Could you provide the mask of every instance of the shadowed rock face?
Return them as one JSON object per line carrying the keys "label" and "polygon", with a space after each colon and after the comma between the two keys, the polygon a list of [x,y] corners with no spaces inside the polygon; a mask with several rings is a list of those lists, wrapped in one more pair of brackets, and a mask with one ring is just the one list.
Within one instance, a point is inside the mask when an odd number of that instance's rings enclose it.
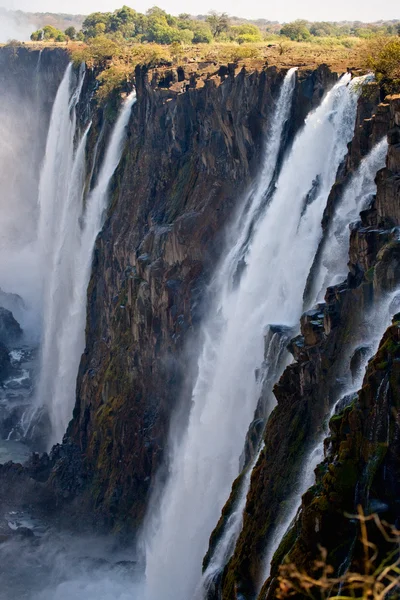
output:
{"label": "shadowed rock face", "polygon": [[[301,335],[294,339],[288,347],[296,360],[284,372],[274,391],[278,404],[267,424],[264,437],[265,445],[253,473],[245,511],[243,527],[232,558],[225,569],[220,582],[220,597],[231,600],[242,594],[246,598],[255,598],[264,567],[264,550],[273,533],[275,525],[284,512],[286,503],[293,493],[294,485],[305,468],[304,460],[308,452],[321,436],[323,423],[332,405],[340,395],[343,367],[348,372],[347,358],[350,362],[350,351],[363,332],[362,318],[374,298],[376,303],[384,292],[393,290],[400,281],[399,245],[396,233],[390,228],[399,223],[396,213],[399,197],[395,188],[400,164],[395,159],[397,149],[390,144],[387,161],[393,166],[379,172],[377,196],[370,208],[362,213],[360,222],[351,230],[349,274],[347,282],[328,289],[324,304],[304,314],[301,320]],[[365,107],[365,99],[360,99],[358,112],[369,118],[361,123],[358,115],[355,134],[344,169],[332,191],[322,225],[327,226],[333,214],[339,186],[343,189],[349,177],[362,158],[382,136],[385,129],[389,140],[397,139],[394,132],[398,110],[398,98],[389,98],[375,109],[376,116],[370,118]],[[272,573],[273,578],[289,546],[282,544],[274,559]],[[315,535],[309,547],[315,559]],[[269,584],[261,591],[260,598],[265,598]],[[304,540],[298,541],[298,553],[302,552]],[[233,484],[232,498],[238,483]],[[272,597],[275,584],[269,590]]]}
{"label": "shadowed rock face", "polygon": [[19,324],[15,319],[12,312],[0,306],[0,342],[6,346],[15,345],[22,336],[22,330]]}
{"label": "shadowed rock face", "polygon": [[[180,399],[185,413],[189,408],[193,342],[199,320],[207,307],[205,285],[223,250],[223,229],[258,169],[262,155],[263,134],[269,122],[284,74],[273,67],[259,73],[228,75],[219,85],[213,80],[206,81],[203,88],[189,88],[181,95],[156,88],[155,79],[142,70],[136,70],[137,100],[129,127],[129,142],[115,178],[108,218],[96,244],[93,271],[88,293],[87,345],[82,359],[77,386],[77,402],[67,435],[83,452],[87,478],[84,500],[94,513],[98,524],[127,529],[138,526],[143,518],[150,489],[164,456],[170,417]],[[337,78],[322,66],[316,72],[299,74],[291,130],[287,134],[289,143],[311,106],[316,104],[324,90]]]}
{"label": "shadowed rock face", "polygon": [[[337,568],[347,558],[356,564],[361,550],[356,544],[349,555],[350,549],[358,534],[358,528],[343,513],[355,514],[358,503],[368,512],[379,506],[385,508],[384,518],[393,524],[399,519],[398,492],[398,357],[398,314],[393,326],[388,329],[374,358],[370,361],[361,391],[338,407],[339,412],[331,421],[331,435],[325,445],[329,450],[323,463],[316,469],[316,484],[303,496],[302,510],[295,526],[283,541],[274,558],[270,578],[260,594],[260,598],[273,597],[278,569],[285,557],[301,568],[309,569],[317,558],[318,544],[328,549],[328,563]],[[357,330],[353,318],[362,314],[373,298],[376,303],[384,293],[395,290],[400,282],[399,241],[391,227],[399,224],[397,213],[400,196],[397,184],[400,174],[400,162],[397,157],[397,136],[400,129],[400,97],[390,97],[377,109],[380,115],[385,114],[389,141],[387,167],[377,174],[377,195],[369,209],[361,213],[361,223],[351,230],[349,272],[348,283],[327,290],[325,314],[325,331],[321,341],[308,349],[306,355],[298,354],[296,363],[287,369],[277,387],[278,404],[274,431],[278,432],[282,420],[293,412],[286,427],[296,432],[295,424],[301,404],[305,412],[303,423],[310,421],[319,413],[323,419],[322,405],[329,399],[329,390],[335,389],[331,377],[336,371],[339,353],[343,353],[351,340],[357,340]],[[265,471],[254,478],[254,495],[270,469],[267,454],[258,466]],[[307,381],[304,373],[310,373],[308,386],[302,388],[301,381]],[[344,336],[340,341],[337,336],[341,330]],[[387,546],[380,540],[383,553]],[[321,370],[320,363],[326,363],[325,370]]]}
{"label": "shadowed rock face", "polygon": [[0,342],[0,385],[8,378],[12,370],[11,363],[8,350],[4,344]]}

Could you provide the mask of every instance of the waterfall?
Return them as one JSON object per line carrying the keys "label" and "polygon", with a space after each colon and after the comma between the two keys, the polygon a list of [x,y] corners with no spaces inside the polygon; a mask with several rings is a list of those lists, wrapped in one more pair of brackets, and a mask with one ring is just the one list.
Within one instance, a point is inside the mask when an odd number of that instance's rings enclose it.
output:
{"label": "waterfall", "polygon": [[349,242],[348,225],[358,218],[359,213],[367,207],[368,203],[376,192],[375,178],[378,171],[385,166],[388,143],[386,137],[375,145],[368,155],[361,161],[360,165],[347,186],[337,206],[331,223],[326,234],[319,262],[319,268],[312,286],[311,296],[313,300],[312,304],[323,301],[326,288],[339,283],[345,279],[347,272],[347,263],[349,248]]}
{"label": "waterfall", "polygon": [[97,236],[102,227],[104,213],[107,207],[109,185],[112,177],[119,163],[124,146],[126,129],[129,121],[132,106],[136,100],[136,95],[133,91],[125,101],[112,133],[98,179],[98,183],[86,200],[86,211],[83,215],[83,226],[80,236],[79,244],[75,252],[72,292],[72,296],[61,321],[58,326],[58,340],[61,351],[54,379],[56,390],[51,402],[50,410],[53,442],[60,440],[72,415],[73,408],[75,401],[75,388],[80,359],[84,349],[85,339],[86,302],[87,287],[90,278],[93,250]]}
{"label": "waterfall", "polygon": [[[377,351],[380,342],[396,311],[393,307],[394,302],[398,307],[399,297],[398,289],[383,298],[378,307],[374,307],[366,314],[364,329],[368,334],[368,338],[359,341],[369,349],[363,356],[357,376],[347,390],[335,403],[330,413],[331,418],[338,409],[343,410],[347,404],[343,400],[351,400],[361,387],[368,362]],[[268,579],[270,572],[271,561],[283,538],[291,526],[300,508],[302,495],[315,483],[315,469],[324,458],[324,440],[328,432],[325,431],[304,462],[304,473],[302,478],[297,484],[294,494],[288,501],[289,508],[287,513],[278,524],[267,548],[264,559],[265,568],[261,582],[262,583]]]}
{"label": "waterfall", "polygon": [[[73,71],[70,63],[59,87],[53,107],[39,189],[39,200],[40,212],[38,228],[38,245],[43,277],[42,286],[42,316],[43,326],[40,374],[36,397],[36,410],[43,406],[47,408],[51,429],[51,442],[60,441],[71,417],[75,399],[75,385],[80,357],[84,348],[84,338],[86,306],[86,291],[89,278],[94,243],[102,224],[102,216],[106,207],[109,182],[119,162],[123,147],[125,129],[134,99],[134,93],[127,99],[116,122],[100,173],[97,185],[84,203],[86,141],[91,124],[87,126],[75,150],[74,141],[76,130],[76,107],[80,97],[85,73],[81,67],[77,84],[71,95]],[[33,414],[26,422],[32,423]]]}
{"label": "waterfall", "polygon": [[[311,297],[314,295],[315,302],[322,301],[325,289],[344,280],[346,276],[349,247],[349,234],[348,225],[358,217],[361,210],[365,209],[369,201],[376,192],[375,178],[378,170],[384,167],[388,147],[386,137],[372,148],[370,152],[361,162],[357,170],[344,190],[336,208],[332,221],[327,231],[319,262],[319,267],[312,285]],[[271,561],[283,537],[296,516],[301,503],[301,497],[313,483],[315,479],[314,471],[323,458],[325,432],[304,462],[303,478],[295,485],[295,490],[289,502],[289,510],[275,530],[269,543],[264,560],[265,568],[262,580],[265,581],[269,575]],[[379,312],[375,310],[367,315],[365,328],[370,334],[370,340],[361,340],[368,348],[368,352],[364,353],[362,365],[358,371],[358,376],[345,396],[350,396],[359,389],[368,360],[375,352],[382,336],[390,322],[388,315],[391,296],[382,303]],[[332,410],[332,416],[337,406],[337,402]]]}
{"label": "waterfall", "polygon": [[[192,596],[201,576],[201,560],[207,548],[208,539],[229,494],[231,483],[238,473],[239,463],[247,429],[252,419],[260,392],[260,383],[253,374],[263,361],[263,331],[266,325],[276,323],[292,326],[297,323],[302,311],[302,296],[307,276],[321,237],[321,219],[328,195],[354,130],[359,81],[350,82],[350,75],[345,75],[326,96],[317,110],[308,117],[281,169],[266,209],[259,214],[256,222],[239,240],[217,271],[215,278],[216,301],[204,326],[204,343],[198,364],[198,376],[193,391],[192,406],[187,429],[179,447],[173,447],[169,477],[161,503],[159,518],[154,530],[147,532],[146,578],[149,598],[153,600],[161,597],[165,600],[186,600]],[[240,282],[233,286],[232,279],[237,270],[238,261],[244,261]],[[262,202],[253,198],[248,214],[252,219]],[[249,220],[246,216],[244,230]]]}

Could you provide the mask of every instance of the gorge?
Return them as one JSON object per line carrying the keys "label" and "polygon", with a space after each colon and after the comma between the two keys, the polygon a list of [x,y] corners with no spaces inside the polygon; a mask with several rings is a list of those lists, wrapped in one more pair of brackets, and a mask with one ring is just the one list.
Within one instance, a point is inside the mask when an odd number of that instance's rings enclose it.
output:
{"label": "gorge", "polygon": [[326,548],[328,564],[340,575],[360,564],[359,525],[353,518],[358,506],[398,527],[399,421],[398,377],[400,282],[400,95],[387,96],[370,73],[336,73],[324,64],[313,68],[208,64],[206,76],[193,65],[136,66],[131,78],[104,98],[98,95],[98,69],[74,62],[63,48],[0,47],[1,196],[0,320],[0,598],[39,600],[235,600],[276,598],[281,565],[288,563],[308,572],[319,557],[319,545]]}

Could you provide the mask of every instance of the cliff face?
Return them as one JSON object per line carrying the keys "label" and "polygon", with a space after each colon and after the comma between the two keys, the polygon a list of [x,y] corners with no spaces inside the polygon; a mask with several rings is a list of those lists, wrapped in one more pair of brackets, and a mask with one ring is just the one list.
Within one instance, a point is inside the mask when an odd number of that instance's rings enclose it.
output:
{"label": "cliff face", "polygon": [[[265,567],[265,552],[279,523],[285,522],[297,484],[306,469],[310,451],[323,435],[323,424],[344,383],[343,375],[348,372],[351,353],[365,332],[365,316],[369,307],[400,281],[397,234],[390,228],[399,223],[396,213],[398,203],[397,146],[395,125],[398,101],[392,98],[377,106],[371,96],[360,99],[355,134],[346,162],[331,193],[322,224],[327,227],[332,217],[336,203],[349,178],[361,159],[384,134],[389,132],[388,168],[379,173],[377,196],[370,208],[362,213],[362,222],[351,229],[349,274],[347,281],[337,286],[328,288],[324,303],[304,314],[301,320],[301,334],[291,342],[289,348],[296,360],[284,372],[274,391],[278,403],[267,424],[264,436],[265,445],[253,472],[243,519],[243,527],[233,555],[222,575],[220,586],[221,597],[228,599],[239,597],[251,598],[256,596]],[[275,556],[272,573],[274,577],[288,547],[283,544]],[[309,551],[315,553],[317,536],[313,535],[307,543]],[[298,544],[298,553],[304,552],[303,538]],[[260,593],[260,598],[264,598],[269,584]],[[233,487],[233,497],[237,483]]]}
{"label": "cliff face", "polygon": [[[136,70],[137,101],[132,113],[125,151],[114,178],[106,221],[97,241],[88,293],[86,344],[78,375],[76,405],[64,442],[53,449],[50,457],[34,455],[26,468],[7,465],[0,470],[7,496],[20,498],[20,505],[32,496],[47,515],[59,505],[96,527],[134,533],[141,525],[157,474],[163,479],[171,415],[179,407],[184,418],[189,413],[200,320],[208,308],[207,284],[224,250],[224,230],[260,168],[265,132],[272,119],[284,73],[273,67],[250,73],[229,67],[220,70],[220,75],[196,82],[188,78],[183,94],[167,83],[180,75]],[[360,99],[354,137],[329,198],[322,225],[327,232],[339,198],[361,160],[382,136],[388,134],[389,148],[386,168],[379,172],[377,195],[350,233],[349,273],[346,282],[328,289],[324,302],[301,317],[301,333],[289,343],[294,359],[274,388],[277,405],[266,425],[262,417],[262,395],[244,457],[247,462],[264,427],[264,446],[252,475],[241,532],[233,554],[209,598],[255,598],[262,581],[267,543],[288,512],[287,508],[310,451],[324,435],[324,422],[344,388],[343,375],[350,367],[356,370],[364,349],[352,352],[365,333],[365,316],[370,307],[400,283],[400,249],[398,240],[400,179],[400,98],[393,97],[378,105],[379,89],[371,84],[370,93]],[[398,405],[398,319],[389,330],[369,368],[359,396],[333,419],[326,459],[317,471],[317,484],[303,497],[301,514],[275,554],[270,578],[261,590],[260,599],[274,594],[278,569],[285,557],[308,569],[320,542],[329,549],[329,561],[336,567],[349,552],[356,528],[343,517],[344,511],[354,512],[356,503],[387,506],[385,517],[393,523],[398,517]],[[117,93],[102,107],[93,99],[95,72],[86,73],[78,115],[80,128],[93,121],[88,138],[87,185],[93,187],[121,98]],[[50,99],[43,110],[43,125],[48,122],[52,102],[68,59],[66,53],[46,50],[42,54],[9,48],[0,50],[0,63],[15,60],[15,92],[23,98],[32,81],[28,79],[39,63]],[[291,117],[284,133],[287,147],[309,112],[338,77],[323,66],[312,72],[298,72]],[[234,483],[231,496],[211,540],[208,561],[232,509],[243,474]],[[304,303],[308,305],[322,244],[309,278]],[[331,533],[340,536],[340,550]]]}
{"label": "cliff face", "polygon": [[[87,342],[78,377],[76,409],[68,430],[68,440],[79,447],[84,457],[85,486],[83,497],[99,522],[117,528],[137,527],[143,518],[150,489],[164,456],[171,414],[179,399],[185,411],[190,407],[191,345],[200,317],[205,309],[205,284],[222,251],[222,228],[232,216],[237,203],[257,172],[262,156],[263,134],[269,122],[284,74],[272,67],[259,73],[231,72],[205,81],[203,87],[191,88],[181,95],[159,88],[159,78],[140,70],[136,72],[137,99],[129,129],[129,142],[115,178],[111,204],[106,223],[97,241],[92,275],[88,292]],[[337,78],[322,66],[315,72],[302,73],[298,76],[291,126],[287,133],[288,143],[312,106],[316,105],[324,91]]]}
{"label": "cliff face", "polygon": [[[361,555],[361,548],[358,544],[359,526],[345,515],[357,513],[357,506],[361,505],[366,515],[378,511],[381,518],[389,523],[397,524],[399,517],[398,489],[399,481],[399,394],[398,356],[399,352],[399,323],[397,314],[384,336],[376,354],[369,363],[361,391],[345,403],[345,408],[333,417],[330,423],[330,436],[325,443],[326,451],[325,459],[316,471],[316,483],[303,497],[300,515],[290,534],[283,541],[276,555],[271,575],[276,576],[277,568],[284,559],[308,570],[317,556],[318,543],[328,550],[327,563],[337,569],[343,563],[356,568]],[[379,172],[377,178],[377,195],[369,210],[363,212],[361,224],[351,232],[350,263],[352,273],[357,272],[358,288],[343,293],[353,296],[360,290],[379,297],[398,288],[400,280],[400,247],[397,234],[392,228],[399,225],[398,211],[400,188],[400,96],[387,98],[379,113],[385,113],[389,127],[388,137],[389,145],[386,168]],[[377,541],[383,557],[390,547],[379,534]],[[275,584],[273,578],[266,585],[260,597],[270,596]],[[394,300],[389,310],[396,312],[398,304]]]}
{"label": "cliff face", "polygon": [[31,50],[22,46],[2,46],[0,50],[0,80],[3,90],[16,95],[15,100],[19,102],[26,98],[32,100],[33,91],[41,95],[40,102],[43,107],[43,112],[49,116],[62,77],[69,60],[68,54],[64,49],[45,48],[41,50]]}

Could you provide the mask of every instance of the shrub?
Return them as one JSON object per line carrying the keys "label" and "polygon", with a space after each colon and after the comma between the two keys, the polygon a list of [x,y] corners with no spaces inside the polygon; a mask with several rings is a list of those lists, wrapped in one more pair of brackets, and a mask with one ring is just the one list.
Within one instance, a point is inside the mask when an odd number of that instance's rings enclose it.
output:
{"label": "shrub", "polygon": [[400,38],[377,38],[369,45],[369,53],[367,61],[368,66],[374,71],[377,80],[382,86],[386,94],[395,93],[400,92]]}
{"label": "shrub", "polygon": [[[400,561],[399,554],[400,532],[394,527],[381,520],[377,514],[365,516],[360,506],[357,515],[348,516],[359,521],[360,527],[360,539],[363,557],[360,562],[362,569],[358,572],[347,571],[344,575],[335,576],[333,567],[327,563],[327,553],[326,549],[319,547],[321,559],[314,562],[313,574],[301,571],[294,564],[286,563],[280,567],[278,599],[285,600],[290,596],[324,600],[328,597],[332,600],[353,600],[357,598],[361,600],[383,600],[391,598],[398,598],[398,588],[400,584]],[[373,523],[382,536],[386,551],[385,553],[380,552],[380,547],[369,540],[367,525]]]}

